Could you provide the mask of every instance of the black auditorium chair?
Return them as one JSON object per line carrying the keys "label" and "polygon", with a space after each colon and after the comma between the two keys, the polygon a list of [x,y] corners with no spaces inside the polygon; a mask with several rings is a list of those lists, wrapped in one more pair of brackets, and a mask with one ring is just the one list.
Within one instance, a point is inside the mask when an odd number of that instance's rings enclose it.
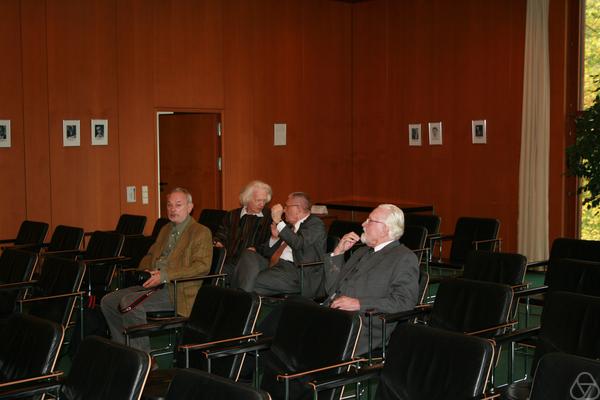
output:
{"label": "black auditorium chair", "polygon": [[[429,265],[434,268],[461,270],[466,262],[468,253],[473,250],[500,251],[500,240],[498,236],[500,225],[500,221],[492,218],[461,217],[457,220],[453,235],[441,235],[435,241],[439,246],[439,257],[433,257]],[[442,243],[445,241],[451,241],[450,254],[448,259],[442,259]],[[431,249],[432,253],[435,250]]]}
{"label": "black auditorium chair", "polygon": [[[338,373],[357,361],[353,359],[354,350],[360,333],[361,323],[358,313],[349,312],[323,307],[309,301],[288,300],[284,302],[280,320],[273,337],[263,338],[254,343],[226,348],[204,350],[204,356],[211,360],[243,353],[254,353],[259,366],[255,366],[261,373],[255,373],[255,378],[262,374],[260,389],[267,391],[274,399],[300,399],[311,398],[311,389],[306,383],[323,374]],[[341,395],[341,390],[336,389],[322,392],[319,399],[338,399]],[[259,351],[261,356],[256,358]]]}
{"label": "black auditorium chair", "polygon": [[22,300],[17,301],[18,308],[22,312],[52,321],[68,328],[78,299],[84,293],[80,291],[85,270],[85,266],[82,262],[55,257],[47,257],[38,280],[13,284],[23,288],[28,288],[27,296]]}
{"label": "black auditorium chair", "polygon": [[44,240],[49,227],[47,223],[25,220],[21,224],[18,232],[16,238],[10,239],[4,239],[0,240],[0,244],[21,245],[41,244]]}
{"label": "black auditorium chair", "polygon": [[550,251],[549,259],[538,261],[533,261],[528,264],[528,269],[544,269],[553,260],[563,258],[567,258],[600,262],[600,241],[569,238],[556,238],[553,242]]}
{"label": "black auditorium chair", "polygon": [[419,226],[405,226],[404,232],[402,236],[399,241],[416,254],[420,263],[424,259],[423,257],[424,253],[426,255],[425,260],[427,261],[426,247],[427,231],[425,227]]}
{"label": "black auditorium chair", "polygon": [[441,216],[429,214],[409,213],[404,214],[405,222],[405,227],[412,226],[419,226],[427,229],[426,247],[433,249],[433,242],[439,238],[440,234]]}
{"label": "black auditorium chair", "polygon": [[31,280],[32,276],[38,257],[36,253],[10,248],[4,250],[0,255],[0,320],[4,320],[17,310],[16,302],[22,299],[25,293],[25,289],[21,288],[8,289],[2,290],[3,286]]}
{"label": "black auditorium chair", "polygon": [[192,369],[180,369],[177,372],[169,388],[166,400],[270,400],[271,398],[267,392],[255,389],[247,385],[237,383],[232,380],[198,370]]}
{"label": "black auditorium chair", "polygon": [[70,250],[77,250],[80,248],[84,234],[83,228],[74,227],[63,225],[58,225],[54,230],[54,231],[49,242],[42,243],[15,245],[14,247],[30,251],[37,251],[52,252]]}
{"label": "black auditorium chair", "polygon": [[9,322],[0,332],[0,398],[15,398],[6,394],[29,379],[38,379],[51,375],[58,357],[64,336],[64,329],[58,324],[31,316],[15,314],[10,317]]}
{"label": "black auditorium chair", "polygon": [[221,224],[224,217],[227,211],[220,209],[203,209],[199,215],[198,222],[203,225],[210,229],[213,236],[215,236],[218,228]]}
{"label": "black auditorium chair", "polygon": [[576,356],[564,353],[550,353],[541,358],[532,383],[532,389],[529,400],[553,400],[576,399],[596,399],[600,398],[600,360]]}
{"label": "black auditorium chair", "polygon": [[135,400],[139,399],[150,368],[150,356],[142,351],[113,342],[107,339],[94,336],[90,336],[83,341],[72,363],[69,375],[59,380],[55,379],[42,383],[5,393],[0,399],[12,399],[28,397],[47,393],[64,400],[89,399],[103,399]]}
{"label": "black auditorium chair", "polygon": [[[374,400],[472,400],[484,398],[484,394],[494,358],[494,345],[488,340],[481,338],[424,326],[408,324],[400,326],[396,329],[390,340],[388,356],[384,364],[377,364],[356,370],[352,370],[345,374],[311,382],[314,391],[320,393],[335,387],[363,382],[372,379],[377,379],[378,383]],[[361,391],[358,386],[355,391]]]}
{"label": "black auditorium chair", "polygon": [[[534,345],[535,349],[530,376],[534,376],[539,360],[546,354],[557,352],[595,359],[600,358],[600,297],[567,292],[553,291],[546,294],[545,303],[541,317],[541,323],[539,327],[520,329],[496,338],[499,344],[527,341],[528,345]],[[504,399],[526,399],[529,395],[531,382],[527,380],[509,385],[504,391]],[[512,364],[509,364],[509,382],[512,381]]]}
{"label": "black auditorium chair", "polygon": [[123,235],[139,235],[143,234],[144,228],[147,220],[147,216],[127,214],[122,214],[119,219],[116,227],[114,231]]}
{"label": "black auditorium chair", "polygon": [[[167,331],[178,330],[177,350],[174,355],[175,366],[179,368],[192,368],[208,370],[209,366],[201,351],[218,343],[239,343],[257,337],[253,332],[261,304],[260,297],[255,294],[233,289],[203,285],[198,292],[189,318],[177,317],[126,328],[125,333],[127,337],[134,336],[161,334]],[[171,380],[178,373],[177,369],[156,370],[151,373],[143,395],[144,399],[164,399]],[[238,379],[244,356],[242,355],[211,361],[210,371],[221,376],[234,380]]]}
{"label": "black auditorium chair", "polygon": [[[388,324],[403,323],[410,321],[417,317],[431,327],[488,338],[493,338],[503,333],[514,324],[511,319],[512,306],[514,294],[510,286],[491,282],[475,281],[464,279],[447,279],[440,282],[434,303],[421,306],[411,311],[380,315],[381,323],[384,336],[388,329],[393,329],[393,325],[387,326]],[[385,342],[382,357],[387,358]]]}
{"label": "black auditorium chair", "polygon": [[474,250],[468,253],[463,273],[463,277],[467,279],[499,283],[511,286],[515,290],[523,288],[527,261],[526,257],[517,253],[493,252],[481,250]]}

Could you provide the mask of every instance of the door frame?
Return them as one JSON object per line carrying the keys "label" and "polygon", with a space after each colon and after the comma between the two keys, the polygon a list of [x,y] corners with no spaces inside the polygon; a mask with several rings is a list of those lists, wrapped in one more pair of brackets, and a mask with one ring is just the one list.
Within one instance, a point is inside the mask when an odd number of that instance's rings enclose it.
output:
{"label": "door frame", "polygon": [[154,109],[155,121],[155,146],[156,190],[155,195],[156,201],[157,219],[161,214],[160,180],[161,182],[160,171],[160,142],[159,121],[160,115],[169,115],[178,113],[199,114],[218,114],[218,122],[220,125],[220,134],[217,140],[217,158],[220,158],[220,173],[218,177],[219,187],[217,192],[218,194],[218,200],[222,208],[223,200],[223,147],[222,143],[223,131],[223,110],[219,109],[191,108],[171,107],[157,107]]}

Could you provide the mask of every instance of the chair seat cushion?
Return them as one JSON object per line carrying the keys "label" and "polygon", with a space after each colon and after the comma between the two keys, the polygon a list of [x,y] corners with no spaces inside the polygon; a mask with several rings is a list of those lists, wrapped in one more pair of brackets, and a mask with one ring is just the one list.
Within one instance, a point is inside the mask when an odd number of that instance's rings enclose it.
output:
{"label": "chair seat cushion", "polygon": [[143,391],[142,398],[144,400],[164,400],[168,392],[171,382],[175,376],[177,371],[176,369],[159,369],[150,373]]}

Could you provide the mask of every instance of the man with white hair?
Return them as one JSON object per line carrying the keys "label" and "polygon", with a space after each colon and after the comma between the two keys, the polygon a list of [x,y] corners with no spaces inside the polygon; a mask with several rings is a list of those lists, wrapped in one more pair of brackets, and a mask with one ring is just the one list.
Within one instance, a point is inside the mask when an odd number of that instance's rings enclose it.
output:
{"label": "man with white hair", "polygon": [[226,248],[227,252],[224,271],[228,276],[232,288],[240,287],[237,265],[243,250],[261,251],[261,245],[269,239],[271,232],[271,217],[270,210],[264,207],[271,201],[273,191],[269,185],[256,179],[247,184],[241,192],[239,198],[241,207],[230,211],[225,215],[214,237],[215,246]]}
{"label": "man with white hair", "polygon": [[[362,317],[366,310],[388,313],[410,310],[417,304],[418,296],[419,265],[415,254],[398,241],[404,231],[404,213],[397,207],[390,204],[382,204],[373,210],[363,224],[363,233],[359,237],[354,231],[344,235],[332,254],[325,258],[325,287],[328,297],[325,304],[331,307],[349,311],[360,311]],[[368,350],[368,333],[366,328],[362,330],[356,354],[365,354]],[[382,347],[382,332],[380,324],[373,324],[373,348]],[[344,253],[354,246],[359,240],[366,244],[354,252],[347,262],[344,261]],[[393,329],[389,329],[387,340]]]}

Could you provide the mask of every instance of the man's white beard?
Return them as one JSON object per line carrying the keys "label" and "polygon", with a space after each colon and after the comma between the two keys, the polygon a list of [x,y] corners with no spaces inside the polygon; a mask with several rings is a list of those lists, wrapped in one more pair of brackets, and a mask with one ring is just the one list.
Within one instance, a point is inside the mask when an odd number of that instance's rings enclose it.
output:
{"label": "man's white beard", "polygon": [[367,233],[363,232],[360,237],[360,241],[364,244],[367,244],[367,239],[366,234]]}

